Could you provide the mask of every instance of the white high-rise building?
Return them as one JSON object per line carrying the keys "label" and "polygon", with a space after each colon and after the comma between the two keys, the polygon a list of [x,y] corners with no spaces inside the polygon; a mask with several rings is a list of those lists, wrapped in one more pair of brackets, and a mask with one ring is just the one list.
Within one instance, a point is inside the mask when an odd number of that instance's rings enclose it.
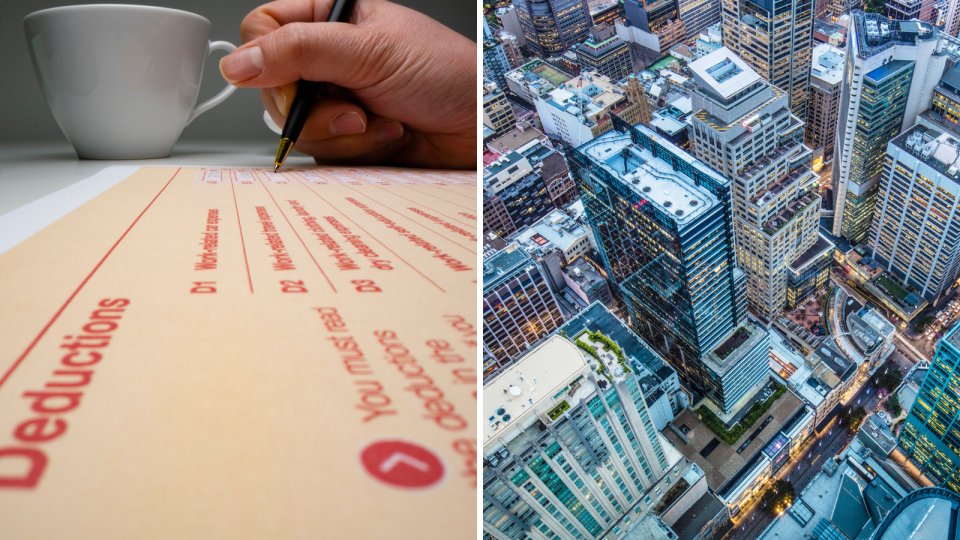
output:
{"label": "white high-rise building", "polygon": [[960,265],[960,165],[960,135],[949,131],[941,131],[918,124],[888,142],[876,207],[869,238],[869,247],[874,259],[903,283],[914,287],[916,294],[935,304],[942,292],[954,285]]}
{"label": "white high-rise building", "polygon": [[917,114],[930,106],[934,91],[951,56],[946,47],[951,45],[941,32],[928,23],[891,20],[879,15],[857,11],[852,14],[847,37],[847,49],[840,104],[841,115],[837,127],[833,168],[834,215],[833,235],[841,235],[855,245],[867,238],[875,206],[887,142],[917,122]]}
{"label": "white high-rise building", "polygon": [[[552,336],[484,386],[482,502],[484,539],[532,539],[619,540],[683,478],[690,486],[675,498],[675,519],[664,516],[671,524],[706,491],[705,476],[697,465],[685,459],[660,432],[684,404],[677,402],[687,395],[680,388],[676,372],[602,305],[596,302],[562,327],[565,333]],[[608,342],[617,346],[603,350]]]}

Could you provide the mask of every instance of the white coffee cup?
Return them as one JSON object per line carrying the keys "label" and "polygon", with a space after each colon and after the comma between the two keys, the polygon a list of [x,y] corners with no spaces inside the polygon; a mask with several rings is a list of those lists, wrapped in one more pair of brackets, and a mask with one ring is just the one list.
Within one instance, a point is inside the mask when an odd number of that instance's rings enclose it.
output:
{"label": "white coffee cup", "polygon": [[210,23],[205,17],[179,10],[146,6],[104,4],[60,7],[34,12],[23,19],[28,47],[43,93],[57,123],[82,159],[142,159],[168,157],[183,128],[200,114],[225,100],[236,88],[229,85],[213,98],[195,107],[204,66],[209,53],[216,50],[232,51],[237,48],[226,41],[209,42]]}

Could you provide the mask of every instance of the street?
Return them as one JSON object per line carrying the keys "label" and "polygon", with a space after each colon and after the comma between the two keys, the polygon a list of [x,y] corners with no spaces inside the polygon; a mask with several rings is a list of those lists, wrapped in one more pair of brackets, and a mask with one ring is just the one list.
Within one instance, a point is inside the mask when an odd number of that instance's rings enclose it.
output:
{"label": "street", "polygon": [[[839,420],[834,419],[830,428],[820,437],[811,437],[798,454],[774,475],[771,481],[781,479],[792,482],[797,497],[821,470],[822,464],[842,451],[854,435],[846,426],[838,424]],[[757,537],[770,525],[775,517],[762,508],[758,509],[760,496],[733,520],[735,527],[728,532],[723,540],[751,540]],[[879,401],[876,388],[868,383],[856,394],[850,403],[862,405],[869,414],[879,408]]]}

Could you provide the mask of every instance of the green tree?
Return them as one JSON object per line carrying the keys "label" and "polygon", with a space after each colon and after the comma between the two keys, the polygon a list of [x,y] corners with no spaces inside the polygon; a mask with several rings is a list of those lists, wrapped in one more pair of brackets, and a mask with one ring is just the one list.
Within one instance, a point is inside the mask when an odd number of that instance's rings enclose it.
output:
{"label": "green tree", "polygon": [[863,7],[865,12],[870,13],[878,13],[883,14],[886,4],[885,0],[864,0]]}
{"label": "green tree", "polygon": [[866,417],[866,410],[861,406],[854,408],[850,407],[843,409],[842,414],[844,421],[850,428],[852,430],[856,431]]}
{"label": "green tree", "polygon": [[784,511],[792,504],[795,499],[795,493],[794,486],[788,481],[780,480],[776,480],[771,487],[768,488],[761,497],[761,508],[768,513],[776,515]]}
{"label": "green tree", "polygon": [[892,413],[895,418],[900,415],[902,411],[902,408],[899,402],[898,394],[893,393],[887,399],[885,405]]}

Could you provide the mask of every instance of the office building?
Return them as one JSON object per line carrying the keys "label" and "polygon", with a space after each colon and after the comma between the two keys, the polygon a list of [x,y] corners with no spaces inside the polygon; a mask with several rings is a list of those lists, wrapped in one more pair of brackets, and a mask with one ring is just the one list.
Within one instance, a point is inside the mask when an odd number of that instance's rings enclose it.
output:
{"label": "office building", "polygon": [[624,16],[622,21],[617,21],[615,25],[618,35],[625,41],[631,43],[631,54],[634,58],[635,65],[642,63],[641,69],[667,53],[671,47],[686,40],[687,36],[686,27],[679,15],[679,7],[676,0],[645,1],[641,0],[623,0]]}
{"label": "office building", "polygon": [[813,21],[813,0],[794,0],[756,4],[745,0],[722,0],[723,44],[750,66],[769,83],[786,92],[791,110],[800,120],[806,120],[807,97],[811,60]]}
{"label": "office building", "polygon": [[[844,49],[845,48],[847,27],[849,20],[849,15],[843,15],[838,21],[832,22],[818,18],[814,19],[814,33],[813,31],[814,46],[825,44]],[[813,60],[814,64],[817,61]]]}
{"label": "office building", "polygon": [[868,251],[884,270],[893,275],[901,285],[891,283],[887,287],[891,293],[913,293],[934,304],[938,303],[942,294],[956,282],[960,262],[960,214],[957,210],[960,203],[960,135],[954,132],[937,130],[917,125],[900,134],[888,143],[875,211],[870,233]]}
{"label": "office building", "polygon": [[584,259],[579,259],[563,269],[563,276],[566,287],[587,306],[595,302],[599,302],[610,309],[614,309],[615,303],[608,282]]}
{"label": "office building", "polygon": [[507,86],[515,95],[533,105],[538,98],[547,94],[565,82],[570,80],[571,76],[557,69],[553,66],[539,59],[535,59],[515,69],[508,72],[505,76]]}
{"label": "office building", "polygon": [[792,261],[787,267],[787,291],[785,305],[787,309],[795,309],[811,298],[818,292],[826,289],[835,250],[835,245],[822,235],[818,235],[816,242]]}
{"label": "office building", "polygon": [[672,92],[667,94],[665,106],[655,111],[652,116],[649,126],[682,150],[689,152],[691,145],[691,126],[688,120],[692,113],[692,99],[688,96]]}
{"label": "office building", "polygon": [[[690,64],[697,87],[693,94],[693,120],[694,146],[697,157],[733,181],[732,202],[738,264],[746,275],[748,301],[754,311],[767,320],[774,319],[787,303],[790,266],[799,267],[816,254],[806,253],[817,245],[820,207],[817,177],[810,168],[812,153],[803,143],[804,125],[789,109],[789,94],[766,81],[740,58],[724,47]],[[806,297],[794,297],[794,304],[803,301]]]}
{"label": "office building", "polygon": [[921,114],[921,123],[929,119],[936,126],[943,130],[949,130],[960,133],[960,69],[954,67],[947,70],[934,90],[932,103],[930,111]]}
{"label": "office building", "polygon": [[804,141],[807,146],[814,150],[822,149],[825,163],[813,165],[814,170],[819,171],[823,164],[832,163],[836,138],[836,127],[839,116],[840,97],[845,55],[844,51],[827,44],[816,45],[813,51],[811,70],[810,87],[808,98],[808,108]]}
{"label": "office building", "polygon": [[523,29],[519,19],[518,13],[515,6],[511,4],[504,7],[500,7],[496,9],[495,14],[503,29],[516,37],[518,47],[526,46],[526,41]]}
{"label": "office building", "polygon": [[948,44],[937,29],[926,23],[890,20],[879,15],[856,11],[851,15],[843,80],[840,102],[841,117],[837,129],[833,167],[834,216],[832,234],[846,238],[854,246],[867,238],[876,203],[879,184],[883,169],[885,150],[889,141],[900,133],[916,123],[918,113],[930,105],[934,91],[951,56],[943,49]]}
{"label": "office building", "polygon": [[930,368],[923,380],[919,393],[910,411],[897,441],[899,447],[910,460],[929,480],[960,494],[960,420],[958,399],[955,391],[957,379],[960,375],[960,335],[955,326],[939,343]]}
{"label": "office building", "polygon": [[735,410],[739,402],[757,391],[767,367],[767,333],[761,326],[746,322],[743,275],[734,262],[729,180],[641,125],[633,127],[614,117],[618,131],[610,132],[572,151],[568,158],[582,196],[608,278],[622,296],[634,331],[659,351],[691,386],[706,396],[724,413]]}
{"label": "office building", "polygon": [[510,33],[505,30],[500,30],[497,37],[507,58],[510,68],[513,69],[517,68],[523,65],[525,61],[519,49],[519,44],[516,35]]}
{"label": "office building", "polygon": [[649,122],[649,114],[645,97],[638,92],[639,85],[629,81],[626,88],[606,77],[597,73],[584,71],[577,77],[568,81],[548,94],[537,99],[535,105],[545,131],[548,135],[562,140],[572,146],[579,146],[613,129],[611,119],[614,114],[632,124],[643,123],[645,113]]}
{"label": "office building", "polygon": [[621,2],[614,0],[603,3],[598,3],[594,4],[591,2],[590,12],[593,25],[608,25],[612,28],[615,21],[621,17]]}
{"label": "office building", "polygon": [[[484,192],[484,234],[495,233],[503,238],[513,234],[516,230],[528,227],[555,209],[546,183],[541,173],[537,168],[537,157],[524,155],[518,152],[511,152],[498,158],[484,168],[483,188]],[[488,227],[488,206],[491,212],[490,224]]]}
{"label": "office building", "polygon": [[709,35],[710,28],[721,25],[721,11],[719,2],[708,0],[679,0],[679,15],[684,24],[686,35],[685,43],[695,45],[698,39],[705,34]]}
{"label": "office building", "polygon": [[960,0],[948,0],[943,32],[953,37],[958,37],[958,33],[960,33]]}
{"label": "office building", "polygon": [[481,13],[480,17],[482,25],[482,30],[483,40],[486,41],[492,39],[493,35],[493,31],[489,25],[489,23],[482,13]]}
{"label": "office building", "polygon": [[[661,414],[672,420],[670,387],[680,388],[674,372],[602,306],[595,304],[564,327],[564,335],[554,335],[485,385],[483,405],[483,527],[486,538],[557,538],[622,540],[633,524],[651,511],[677,485],[682,485],[673,505],[691,507],[704,490],[702,471],[684,460],[657,432],[656,420]],[[607,342],[615,343],[617,349],[595,356]],[[603,320],[604,325],[588,322],[586,318]]]}
{"label": "office building", "polygon": [[593,24],[590,14],[587,0],[517,0],[513,3],[523,32],[526,44],[533,55],[543,58],[559,54],[575,44],[580,43],[588,37],[589,29]]}
{"label": "office building", "polygon": [[591,27],[590,37],[576,48],[576,52],[579,68],[583,71],[594,71],[614,81],[618,81],[632,73],[632,65],[628,45],[618,37],[613,26],[605,24]]}
{"label": "office building", "polygon": [[494,83],[485,83],[483,89],[483,125],[492,130],[496,136],[500,136],[510,131],[516,123],[516,118],[512,108],[506,97],[499,87]]}
{"label": "office building", "polygon": [[572,264],[575,260],[587,254],[592,248],[585,227],[561,210],[556,209],[530,227],[518,232],[512,239],[518,243],[525,246],[531,243],[541,246],[548,245],[558,248],[561,253],[561,261],[564,266]]}
{"label": "office building", "polygon": [[540,269],[527,252],[516,244],[511,244],[484,261],[482,315],[484,320],[483,337],[483,350],[490,358],[490,363],[484,366],[484,381],[488,380],[494,373],[509,365],[531,347],[556,330],[564,322],[559,308]]}
{"label": "office building", "polygon": [[887,0],[884,11],[884,15],[891,20],[907,21],[916,20],[936,24],[935,15],[935,7],[937,3],[935,0]]}
{"label": "office building", "polygon": [[507,88],[507,80],[505,76],[512,69],[503,46],[496,36],[483,42],[483,60],[484,80],[495,82],[502,89]]}
{"label": "office building", "polygon": [[695,55],[697,59],[707,55],[723,46],[722,33],[722,23],[718,23],[708,28],[700,33],[695,42]]}

